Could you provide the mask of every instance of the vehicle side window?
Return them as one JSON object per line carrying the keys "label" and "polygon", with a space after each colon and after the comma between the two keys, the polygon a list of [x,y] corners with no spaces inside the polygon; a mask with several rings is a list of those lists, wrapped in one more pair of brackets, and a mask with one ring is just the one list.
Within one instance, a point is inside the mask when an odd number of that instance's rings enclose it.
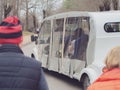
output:
{"label": "vehicle side window", "polygon": [[43,53],[45,54],[49,54],[49,47],[50,41],[51,27],[51,22],[49,21],[45,21],[42,26],[41,31],[39,37],[39,44],[43,46]]}
{"label": "vehicle side window", "polygon": [[51,47],[52,51],[50,52],[52,52],[52,56],[54,56],[56,60],[57,59],[62,57],[62,43],[63,37],[62,39],[63,35],[63,31],[64,19],[62,18],[60,19],[54,19],[53,21],[53,25],[52,38],[52,46]]}
{"label": "vehicle side window", "polygon": [[110,32],[120,32],[120,22],[109,22],[105,24],[104,27],[105,31],[109,33]]}
{"label": "vehicle side window", "polygon": [[89,25],[90,27],[89,18],[87,17],[69,17],[71,18],[67,18],[66,21],[65,30],[66,28],[65,33],[65,37],[64,41],[65,39],[64,46],[64,57],[68,57],[72,59],[85,60],[86,60],[86,53],[87,47],[89,36],[89,32],[90,28]]}

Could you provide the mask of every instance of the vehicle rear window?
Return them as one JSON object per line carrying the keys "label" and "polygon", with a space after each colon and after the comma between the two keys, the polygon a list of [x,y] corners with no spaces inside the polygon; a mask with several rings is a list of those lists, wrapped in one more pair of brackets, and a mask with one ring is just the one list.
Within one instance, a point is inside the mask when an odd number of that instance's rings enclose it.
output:
{"label": "vehicle rear window", "polygon": [[109,33],[110,32],[120,32],[120,22],[108,22],[110,23],[106,23],[104,26],[105,31]]}

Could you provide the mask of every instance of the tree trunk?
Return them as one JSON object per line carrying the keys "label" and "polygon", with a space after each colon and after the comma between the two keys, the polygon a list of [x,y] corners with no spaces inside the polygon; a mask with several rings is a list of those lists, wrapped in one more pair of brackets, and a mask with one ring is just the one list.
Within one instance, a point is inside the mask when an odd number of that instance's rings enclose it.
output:
{"label": "tree trunk", "polygon": [[28,0],[26,0],[26,29],[28,32],[28,25],[29,27],[28,22]]}

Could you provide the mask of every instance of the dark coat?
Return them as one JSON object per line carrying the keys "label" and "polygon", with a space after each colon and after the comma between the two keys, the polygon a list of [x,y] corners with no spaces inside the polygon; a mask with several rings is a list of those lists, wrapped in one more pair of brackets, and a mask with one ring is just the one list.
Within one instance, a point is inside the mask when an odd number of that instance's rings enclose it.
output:
{"label": "dark coat", "polygon": [[83,33],[81,36],[82,37],[80,37],[75,41],[75,45],[74,58],[76,58],[80,60],[86,60],[86,52],[88,41],[88,35],[87,35]]}
{"label": "dark coat", "polygon": [[9,44],[5,44],[5,45],[0,46],[0,90],[48,90],[48,87],[42,70],[41,65],[39,62],[32,58],[31,58],[24,56],[23,52],[22,51],[18,46]]}

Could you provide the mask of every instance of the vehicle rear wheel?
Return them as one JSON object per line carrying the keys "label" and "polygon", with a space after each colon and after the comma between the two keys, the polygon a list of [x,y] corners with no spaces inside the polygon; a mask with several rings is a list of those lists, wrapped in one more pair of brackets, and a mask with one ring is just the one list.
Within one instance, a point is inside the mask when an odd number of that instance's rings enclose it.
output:
{"label": "vehicle rear wheel", "polygon": [[32,54],[31,53],[31,58],[35,58],[36,57]]}
{"label": "vehicle rear wheel", "polygon": [[90,84],[90,80],[88,76],[86,74],[83,79],[83,90],[87,90],[87,89]]}

